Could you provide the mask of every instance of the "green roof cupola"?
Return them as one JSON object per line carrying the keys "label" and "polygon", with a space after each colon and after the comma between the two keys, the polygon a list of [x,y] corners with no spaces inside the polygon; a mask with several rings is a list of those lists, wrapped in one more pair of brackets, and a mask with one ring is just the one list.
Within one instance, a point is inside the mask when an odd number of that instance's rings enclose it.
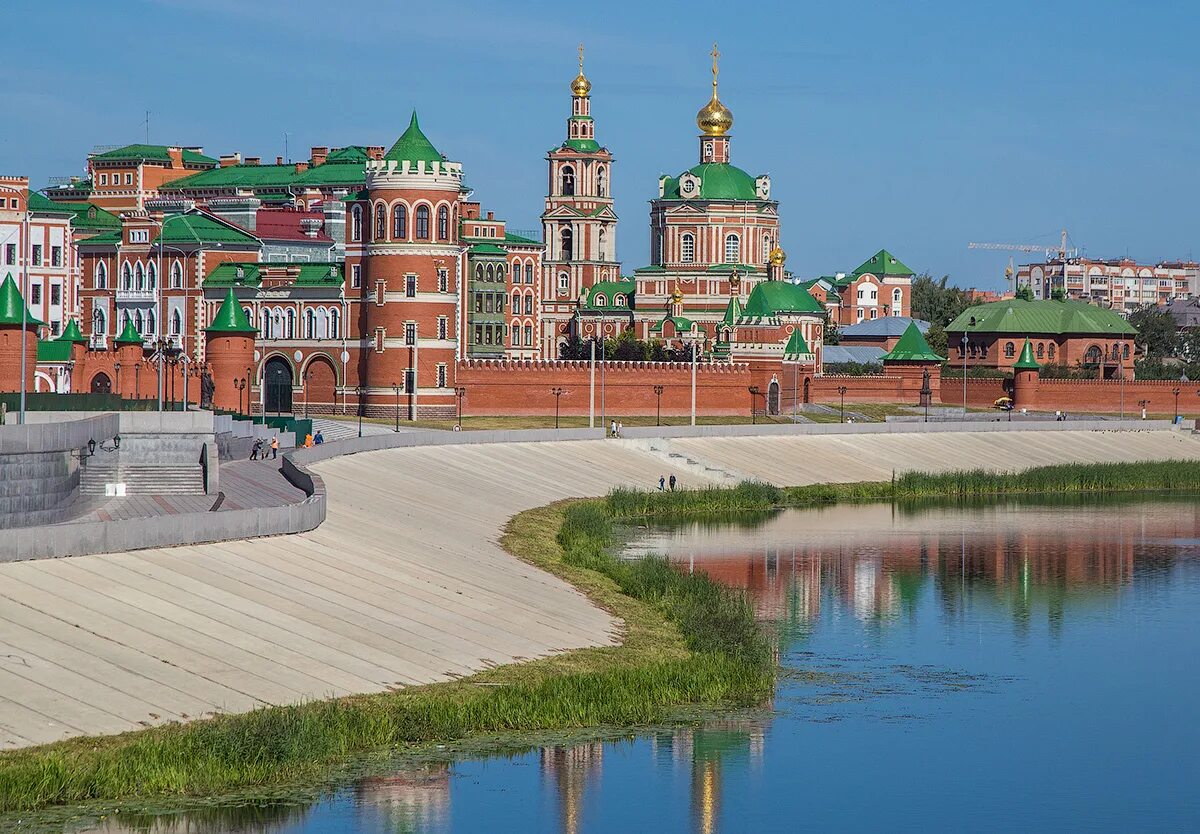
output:
{"label": "green roof cupola", "polygon": [[41,326],[45,324],[30,313],[10,272],[0,286],[0,325],[21,325],[23,316],[25,326]]}
{"label": "green roof cupola", "polygon": [[132,319],[126,318],[124,327],[121,332],[115,339],[115,343],[119,345],[124,344],[143,344],[143,338],[134,325]]}
{"label": "green roof cupola", "polygon": [[75,344],[84,344],[88,340],[83,335],[76,320],[71,318],[63,331],[56,341],[63,342],[69,342]]}
{"label": "green roof cupola", "polygon": [[444,157],[437,150],[423,133],[420,128],[416,112],[414,108],[408,127],[383,157],[385,159],[399,162],[408,161],[415,164],[422,161],[428,164],[444,161]]}
{"label": "green roof cupola", "polygon": [[212,322],[205,330],[210,333],[256,334],[257,330],[250,322],[235,295],[232,287],[229,287],[220,307]]}
{"label": "green roof cupola", "polygon": [[798,327],[792,331],[790,338],[785,346],[784,355],[785,360],[796,361],[805,356],[811,353],[807,344]]}
{"label": "green roof cupola", "polygon": [[1013,369],[1017,371],[1027,371],[1025,370],[1037,371],[1041,368],[1034,358],[1032,345],[1030,339],[1027,337],[1022,348],[1018,361],[1013,365]]}
{"label": "green roof cupola", "polygon": [[946,359],[934,352],[917,326],[915,322],[910,322],[907,328],[891,351],[880,358],[883,362],[942,362]]}

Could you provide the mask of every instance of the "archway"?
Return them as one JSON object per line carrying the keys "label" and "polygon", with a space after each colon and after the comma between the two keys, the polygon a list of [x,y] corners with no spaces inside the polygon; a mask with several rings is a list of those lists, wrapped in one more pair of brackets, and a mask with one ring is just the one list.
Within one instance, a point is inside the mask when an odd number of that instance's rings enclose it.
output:
{"label": "archway", "polygon": [[304,396],[306,412],[323,413],[332,413],[336,399],[336,373],[332,362],[323,355],[312,359],[305,368]]}
{"label": "archway", "polygon": [[268,360],[265,366],[263,378],[264,404],[264,412],[269,413],[292,412],[292,396],[293,376],[290,364],[284,358],[276,356]]}
{"label": "archway", "polygon": [[110,377],[106,374],[102,372],[96,374],[92,379],[90,385],[90,392],[96,394],[112,394],[112,385]]}
{"label": "archway", "polygon": [[767,404],[767,414],[773,416],[777,416],[780,412],[780,386],[777,380],[772,380],[768,387]]}

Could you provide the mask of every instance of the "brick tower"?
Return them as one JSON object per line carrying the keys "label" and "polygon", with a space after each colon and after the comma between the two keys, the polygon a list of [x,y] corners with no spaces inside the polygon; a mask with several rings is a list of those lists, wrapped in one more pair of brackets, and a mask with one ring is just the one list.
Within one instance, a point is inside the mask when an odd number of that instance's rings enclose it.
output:
{"label": "brick tower", "polygon": [[543,305],[548,324],[543,333],[543,356],[558,357],[558,346],[566,339],[576,300],[596,283],[620,278],[620,264],[616,259],[617,217],[612,196],[612,154],[595,140],[594,122],[590,114],[590,82],[583,73],[583,48],[579,46],[579,75],[571,82],[572,112],[567,123],[567,137],[561,145],[548,153],[548,191],[542,216],[545,253],[543,260]]}
{"label": "brick tower", "polygon": [[24,327],[22,321],[25,302],[10,273],[0,285],[0,391],[11,392],[19,391],[21,387],[21,365],[22,343],[25,349],[25,389],[28,394],[35,391],[35,370],[37,363],[37,328],[46,325],[24,310]]}
{"label": "brick tower", "polygon": [[[363,215],[370,220],[364,243],[364,335],[368,343],[363,359],[366,413],[373,416],[393,416],[398,407],[405,418],[452,416],[456,407],[452,374],[459,353],[458,316],[461,252],[459,229],[459,205],[463,186],[461,163],[447,161],[422,132],[414,110],[409,126],[382,159],[366,161],[366,202]],[[403,390],[399,404],[393,385]]]}
{"label": "brick tower", "polygon": [[249,414],[249,393],[248,386],[252,382],[247,377],[247,370],[254,366],[256,328],[251,325],[231,286],[212,322],[206,329],[205,355],[210,368],[214,387],[212,401],[214,408]]}

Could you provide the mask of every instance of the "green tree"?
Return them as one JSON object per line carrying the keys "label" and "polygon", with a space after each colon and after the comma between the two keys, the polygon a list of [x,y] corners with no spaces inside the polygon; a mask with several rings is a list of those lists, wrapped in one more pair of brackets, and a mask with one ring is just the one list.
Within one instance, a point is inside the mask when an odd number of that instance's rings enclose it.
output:
{"label": "green tree", "polygon": [[1142,351],[1146,358],[1161,358],[1174,356],[1178,339],[1176,322],[1167,310],[1153,303],[1140,307],[1128,315],[1128,322],[1139,331],[1134,342]]}
{"label": "green tree", "polygon": [[913,317],[944,327],[971,304],[961,289],[948,285],[949,276],[944,276],[936,281],[926,272],[913,279],[911,293],[911,308]]}
{"label": "green tree", "polygon": [[828,345],[838,345],[840,342],[840,331],[836,322],[829,320],[825,326],[823,337],[823,344]]}
{"label": "green tree", "polygon": [[1028,285],[1022,285],[1016,289],[1014,296],[1016,299],[1026,301],[1033,301],[1034,299],[1032,288]]}
{"label": "green tree", "polygon": [[943,326],[934,322],[925,334],[925,338],[927,343],[934,352],[941,356],[948,357],[948,338]]}

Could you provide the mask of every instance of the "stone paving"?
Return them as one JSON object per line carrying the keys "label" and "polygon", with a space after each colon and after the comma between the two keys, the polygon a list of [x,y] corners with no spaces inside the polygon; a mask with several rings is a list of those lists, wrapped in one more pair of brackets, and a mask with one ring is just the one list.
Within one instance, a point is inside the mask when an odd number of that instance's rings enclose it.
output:
{"label": "stone paving", "polygon": [[[107,734],[224,712],[449,679],[493,665],[618,640],[620,625],[568,585],[505,554],[497,545],[502,527],[514,513],[564,497],[600,495],[616,484],[648,486],[673,472],[692,484],[703,480],[624,440],[402,448],[332,459],[312,467],[327,483],[328,520],[310,534],[0,565],[0,748],[21,747],[84,734]],[[1199,458],[1200,441],[1176,432],[1067,432],[1043,436],[962,434],[680,439],[669,442],[717,472],[724,467],[781,483],[878,478],[909,468],[1018,467],[1062,461]]]}

